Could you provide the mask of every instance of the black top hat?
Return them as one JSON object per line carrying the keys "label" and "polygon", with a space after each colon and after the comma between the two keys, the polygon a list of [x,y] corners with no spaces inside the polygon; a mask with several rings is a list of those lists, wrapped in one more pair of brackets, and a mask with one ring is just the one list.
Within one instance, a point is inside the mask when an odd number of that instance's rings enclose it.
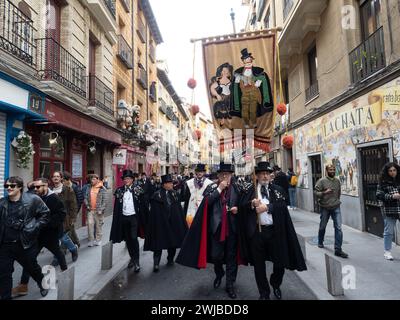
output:
{"label": "black top hat", "polygon": [[244,60],[248,58],[249,57],[251,57],[253,60],[254,58],[252,55],[252,53],[249,53],[247,48],[245,48],[241,50],[241,55],[242,53],[241,60]]}
{"label": "black top hat", "polygon": [[134,177],[134,172],[133,174],[132,170],[127,169],[123,171],[123,174],[121,178],[123,179],[127,177],[135,178]]}
{"label": "black top hat", "polygon": [[173,182],[172,176],[170,174],[166,174],[166,175],[161,176],[161,182],[162,184],[166,183]]}
{"label": "black top hat", "polygon": [[273,168],[274,171],[280,171],[281,169],[278,165],[274,165]]}
{"label": "black top hat", "polygon": [[205,164],[197,164],[195,170],[195,172],[204,172],[206,171]]}
{"label": "black top hat", "polygon": [[255,172],[257,173],[262,172],[273,172],[273,170],[270,166],[269,162],[263,161],[261,162],[259,162],[255,168]]}
{"label": "black top hat", "polygon": [[220,163],[219,170],[217,171],[218,173],[223,172],[228,172],[233,173],[235,170],[233,165],[231,164]]}
{"label": "black top hat", "polygon": [[216,172],[211,173],[208,177],[208,179],[213,180],[218,179],[218,176]]}

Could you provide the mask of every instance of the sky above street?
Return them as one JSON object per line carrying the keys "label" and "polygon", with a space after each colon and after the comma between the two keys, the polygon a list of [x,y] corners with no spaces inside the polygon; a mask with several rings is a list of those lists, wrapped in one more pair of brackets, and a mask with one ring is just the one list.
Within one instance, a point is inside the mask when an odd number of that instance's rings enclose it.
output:
{"label": "sky above street", "polygon": [[[194,45],[189,41],[192,39],[233,33],[233,28],[230,14],[232,7],[235,13],[235,17],[236,31],[239,32],[244,29],[248,11],[248,6],[241,6],[242,0],[150,0],[151,5],[164,41],[165,42],[157,47],[157,60],[166,60],[169,73],[169,77],[175,89],[180,96],[186,98],[190,104],[192,100],[192,90],[187,87],[187,80],[192,77],[193,71],[193,59]],[[201,42],[197,42],[196,46],[195,61],[195,69],[194,76],[197,81],[197,86],[195,90],[195,104],[199,105],[201,111],[210,117],[210,111],[205,82],[201,46]]]}

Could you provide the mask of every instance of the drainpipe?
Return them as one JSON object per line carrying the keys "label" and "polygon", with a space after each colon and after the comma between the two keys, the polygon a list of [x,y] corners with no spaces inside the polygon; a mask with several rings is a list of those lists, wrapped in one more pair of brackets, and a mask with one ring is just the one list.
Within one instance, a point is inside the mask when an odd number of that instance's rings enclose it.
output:
{"label": "drainpipe", "polygon": [[134,100],[135,94],[134,96],[135,88],[135,61],[134,38],[134,29],[135,31],[134,24],[134,0],[132,0],[131,3],[131,12],[130,10],[131,18],[131,34],[132,54],[132,105],[136,104],[135,103]]}
{"label": "drainpipe", "polygon": [[148,32],[148,22],[146,17],[146,23],[145,27],[146,35],[145,49],[146,59],[146,71],[147,89],[145,89],[146,94],[146,98],[147,116],[147,120],[150,120],[149,103],[149,96],[148,92],[149,82],[149,75],[148,56],[148,39],[149,41]]}

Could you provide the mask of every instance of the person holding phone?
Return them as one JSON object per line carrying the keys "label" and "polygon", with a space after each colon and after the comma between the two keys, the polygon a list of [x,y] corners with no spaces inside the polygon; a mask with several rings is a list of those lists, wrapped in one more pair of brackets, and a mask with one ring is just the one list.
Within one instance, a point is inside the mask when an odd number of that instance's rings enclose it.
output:
{"label": "person holding phone", "polygon": [[324,245],[323,245],[326,227],[330,217],[332,217],[335,233],[335,255],[344,258],[348,258],[348,254],[342,251],[343,234],[341,225],[342,223],[341,212],[340,207],[341,203],[340,199],[341,195],[341,184],[338,178],[334,177],[336,171],[334,165],[330,164],[326,166],[326,176],[318,180],[315,187],[315,195],[317,196],[321,211],[318,238],[318,248],[324,248]]}

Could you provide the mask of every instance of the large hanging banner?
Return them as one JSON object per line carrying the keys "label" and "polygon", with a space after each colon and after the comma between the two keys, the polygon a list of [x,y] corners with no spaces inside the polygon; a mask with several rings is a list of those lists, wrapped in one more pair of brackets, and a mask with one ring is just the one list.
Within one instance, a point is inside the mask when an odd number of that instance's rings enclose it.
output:
{"label": "large hanging banner", "polygon": [[244,137],[247,129],[254,129],[254,148],[268,152],[274,129],[274,95],[273,89],[275,70],[275,32],[267,32],[256,35],[254,33],[242,34],[235,37],[223,37],[209,38],[202,41],[205,76],[209,90],[209,100],[214,124],[221,142],[223,135],[226,136],[227,129],[232,131],[236,129],[241,129]]}

